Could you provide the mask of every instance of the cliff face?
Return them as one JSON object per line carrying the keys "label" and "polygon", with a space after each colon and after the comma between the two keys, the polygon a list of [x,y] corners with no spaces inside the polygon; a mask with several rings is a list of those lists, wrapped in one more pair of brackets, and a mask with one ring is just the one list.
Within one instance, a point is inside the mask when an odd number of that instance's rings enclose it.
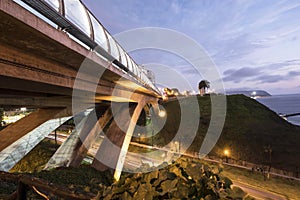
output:
{"label": "cliff face", "polygon": [[[272,151],[271,160],[272,167],[294,171],[298,167],[300,167],[300,150],[299,146],[300,136],[300,127],[292,125],[280,117],[274,112],[265,106],[253,99],[242,95],[231,95],[227,97],[227,111],[225,123],[220,137],[216,145],[210,154],[214,155],[223,156],[223,152],[225,148],[230,150],[230,156],[235,159],[240,159],[259,164],[269,164],[270,154],[265,150],[269,147]],[[158,141],[159,145],[164,145],[170,142],[178,131],[178,127],[180,123],[181,117],[179,105],[177,101],[173,101],[164,104],[167,114],[167,120],[163,129],[155,136],[154,141]],[[197,134],[192,144],[189,148],[189,151],[198,152],[200,148],[210,123],[211,109],[210,97],[198,97],[200,113],[200,120]],[[183,128],[185,138],[193,137],[189,126]],[[189,105],[189,97],[183,100],[182,102]],[[184,143],[184,138],[182,138],[182,143]]]}

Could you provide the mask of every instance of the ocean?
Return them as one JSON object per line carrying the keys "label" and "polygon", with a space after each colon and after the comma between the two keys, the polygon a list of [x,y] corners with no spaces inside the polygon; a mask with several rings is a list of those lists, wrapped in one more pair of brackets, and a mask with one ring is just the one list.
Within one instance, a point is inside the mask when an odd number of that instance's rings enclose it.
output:
{"label": "ocean", "polygon": [[[300,94],[292,94],[290,95],[275,95],[268,97],[257,98],[256,100],[261,103],[265,105],[277,113],[288,114],[300,113]],[[288,117],[287,120],[291,123],[300,126],[300,115],[296,116]]]}

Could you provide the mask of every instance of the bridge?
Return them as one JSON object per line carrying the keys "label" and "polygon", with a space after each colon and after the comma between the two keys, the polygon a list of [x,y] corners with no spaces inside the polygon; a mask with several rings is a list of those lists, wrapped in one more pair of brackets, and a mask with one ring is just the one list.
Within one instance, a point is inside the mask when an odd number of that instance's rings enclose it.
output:
{"label": "bridge", "polygon": [[[109,168],[115,168],[115,177],[118,181],[123,166],[126,153],[137,121],[143,109],[151,107],[158,108],[157,103],[161,96],[152,79],[151,72],[136,63],[90,11],[84,6],[80,0],[0,0],[0,27],[1,31],[0,40],[0,107],[6,108],[23,107],[35,108],[35,111],[13,124],[0,131],[0,170],[8,171],[45,137],[69,119],[79,116],[76,128],[61,146],[47,164],[48,169],[60,166],[79,166],[93,142],[102,129],[107,128],[105,138],[97,152],[105,162],[104,164],[95,158],[91,166],[99,170],[105,170]],[[117,151],[113,149],[111,143],[118,147]],[[121,124],[116,122],[116,118],[121,119]]]}

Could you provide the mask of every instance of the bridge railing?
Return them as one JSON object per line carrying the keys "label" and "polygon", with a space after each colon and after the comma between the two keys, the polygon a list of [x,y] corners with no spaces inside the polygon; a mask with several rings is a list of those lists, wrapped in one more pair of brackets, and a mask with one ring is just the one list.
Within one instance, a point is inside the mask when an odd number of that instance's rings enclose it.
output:
{"label": "bridge railing", "polygon": [[[54,23],[61,29],[74,37],[82,43],[118,67],[137,80],[143,85],[159,94],[161,94],[157,88],[147,75],[147,70],[137,64],[132,58],[112,36],[98,20],[87,8],[80,0],[21,0],[22,1]],[[14,0],[19,2],[20,0]]]}

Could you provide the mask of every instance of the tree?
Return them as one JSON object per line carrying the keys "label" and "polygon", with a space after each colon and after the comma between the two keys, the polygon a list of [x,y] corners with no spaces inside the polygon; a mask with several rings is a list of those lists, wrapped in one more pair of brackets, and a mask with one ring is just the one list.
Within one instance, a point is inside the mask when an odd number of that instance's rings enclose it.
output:
{"label": "tree", "polygon": [[201,80],[199,83],[198,88],[201,96],[202,96],[206,93],[206,89],[209,88],[210,88],[210,82],[206,80]]}

